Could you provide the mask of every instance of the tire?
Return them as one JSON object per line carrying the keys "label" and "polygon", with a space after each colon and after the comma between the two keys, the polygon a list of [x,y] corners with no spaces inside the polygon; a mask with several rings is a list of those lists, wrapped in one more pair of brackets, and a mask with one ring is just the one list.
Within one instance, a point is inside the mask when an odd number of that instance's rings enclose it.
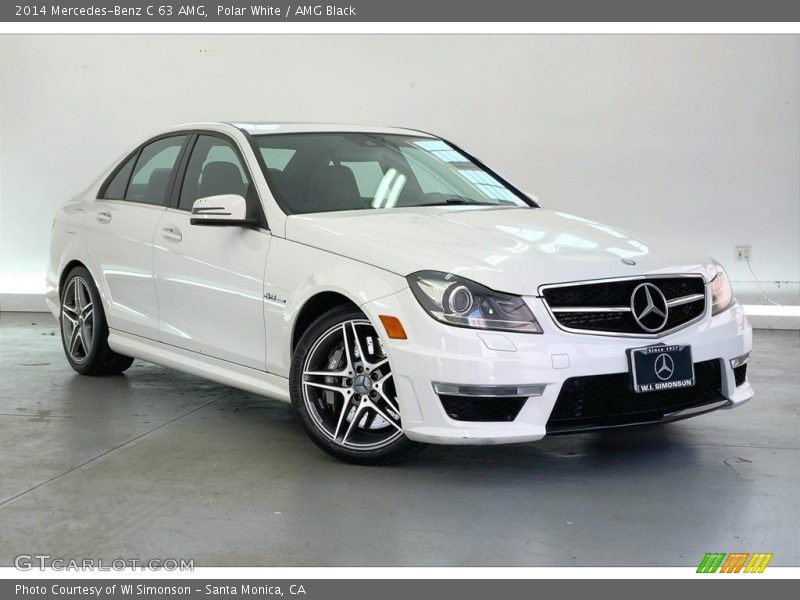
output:
{"label": "tire", "polygon": [[423,446],[406,438],[402,430],[399,407],[389,364],[376,331],[363,313],[353,307],[341,306],[328,311],[312,323],[302,336],[294,352],[290,373],[290,391],[294,411],[306,433],[318,447],[337,459],[355,464],[376,465],[392,463]]}
{"label": "tire", "polygon": [[90,273],[85,267],[76,267],[70,271],[65,280],[61,293],[61,307],[59,319],[62,343],[68,363],[75,371],[83,375],[109,375],[121,373],[131,366],[134,359],[114,352],[107,344],[108,328],[99,293]]}

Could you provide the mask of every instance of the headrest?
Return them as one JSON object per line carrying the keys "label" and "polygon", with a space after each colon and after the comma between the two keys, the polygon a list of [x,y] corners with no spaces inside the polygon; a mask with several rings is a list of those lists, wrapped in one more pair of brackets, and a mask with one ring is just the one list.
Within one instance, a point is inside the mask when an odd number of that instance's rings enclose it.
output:
{"label": "headrest", "polygon": [[199,197],[204,197],[225,194],[235,194],[244,195],[244,185],[241,173],[238,167],[232,163],[223,161],[208,162],[203,169],[198,191]]}
{"label": "headrest", "polygon": [[146,200],[160,203],[164,202],[166,195],[170,176],[172,170],[168,168],[162,168],[153,170],[148,181],[144,197]]}
{"label": "headrest", "polygon": [[308,199],[313,210],[332,210],[348,208],[361,208],[360,194],[356,179],[351,169],[341,165],[329,165],[320,170],[317,174]]}

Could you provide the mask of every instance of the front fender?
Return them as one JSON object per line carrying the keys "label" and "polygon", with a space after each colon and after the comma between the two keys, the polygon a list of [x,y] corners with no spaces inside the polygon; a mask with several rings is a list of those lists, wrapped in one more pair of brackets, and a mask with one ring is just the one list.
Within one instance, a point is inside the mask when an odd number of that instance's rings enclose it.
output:
{"label": "front fender", "polygon": [[395,293],[408,286],[405,278],[359,261],[280,238],[275,238],[270,248],[265,272],[265,321],[267,341],[267,371],[288,377],[291,360],[291,344],[295,323],[304,306],[314,297],[321,293],[330,292],[340,294],[359,307],[367,303]]}

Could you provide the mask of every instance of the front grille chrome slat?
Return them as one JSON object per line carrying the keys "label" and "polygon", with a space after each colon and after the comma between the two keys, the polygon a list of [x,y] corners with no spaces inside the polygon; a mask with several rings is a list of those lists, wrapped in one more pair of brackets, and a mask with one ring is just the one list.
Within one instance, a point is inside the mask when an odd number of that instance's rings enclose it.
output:
{"label": "front grille chrome slat", "polygon": [[705,300],[705,294],[693,294],[691,295],[685,296],[678,298],[667,300],[667,306],[670,308],[703,300]]}
{"label": "front grille chrome slat", "polygon": [[[616,312],[631,312],[631,306],[602,307],[571,306],[569,307],[563,307],[551,308],[552,313],[593,313]],[[669,300],[667,302],[667,307],[679,306],[706,299],[704,294],[693,294]]]}
{"label": "front grille chrome slat", "polygon": [[554,313],[596,313],[619,312],[630,312],[631,310],[629,306],[609,307],[583,307],[571,306],[569,307],[559,307],[550,309]]}
{"label": "front grille chrome slat", "polygon": [[[706,312],[707,296],[705,280],[701,275],[659,275],[547,285],[540,287],[540,293],[545,305],[559,328],[569,332],[598,335],[653,338],[660,337],[687,327],[703,318]],[[653,296],[661,296],[662,309],[669,314],[660,328],[654,331],[644,328],[634,312],[633,293],[644,284],[649,284]],[[641,312],[641,303],[636,310]]]}

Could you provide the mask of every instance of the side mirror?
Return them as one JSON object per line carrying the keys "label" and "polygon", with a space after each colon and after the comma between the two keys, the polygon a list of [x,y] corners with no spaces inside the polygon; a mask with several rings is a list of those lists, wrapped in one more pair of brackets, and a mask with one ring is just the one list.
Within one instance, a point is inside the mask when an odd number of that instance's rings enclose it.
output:
{"label": "side mirror", "polygon": [[192,207],[190,221],[191,225],[220,226],[253,226],[257,224],[257,219],[246,217],[246,201],[244,197],[234,194],[224,194],[201,198],[195,201]]}

